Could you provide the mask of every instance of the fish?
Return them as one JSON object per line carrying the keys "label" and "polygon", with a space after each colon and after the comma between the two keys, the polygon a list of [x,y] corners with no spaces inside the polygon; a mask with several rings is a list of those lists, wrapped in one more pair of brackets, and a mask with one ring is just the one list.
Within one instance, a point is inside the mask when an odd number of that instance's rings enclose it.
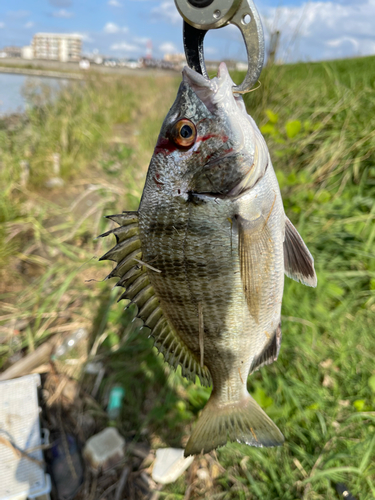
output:
{"label": "fish", "polygon": [[285,275],[306,285],[316,287],[317,281],[313,258],[302,238],[285,214],[280,191],[266,143],[253,119],[248,115],[242,96],[233,92],[233,82],[225,64],[221,63],[216,77],[209,80],[186,66],[181,73],[183,77],[175,101],[163,122],[149,167],[138,211],[107,216],[119,225],[101,236],[114,234],[117,244],[100,259],[115,261],[116,266],[106,278],[118,277],[117,286],[126,288],[121,297],[137,305],[139,317],[149,329],[158,350],[173,368],[180,366],[182,375],[195,383],[197,376],[203,386],[212,386],[212,392],[193,430],[185,449],[185,456],[205,453],[234,441],[257,447],[281,446],[285,438],[279,429],[247,391],[247,377],[260,368],[277,360],[281,342],[281,308]]}

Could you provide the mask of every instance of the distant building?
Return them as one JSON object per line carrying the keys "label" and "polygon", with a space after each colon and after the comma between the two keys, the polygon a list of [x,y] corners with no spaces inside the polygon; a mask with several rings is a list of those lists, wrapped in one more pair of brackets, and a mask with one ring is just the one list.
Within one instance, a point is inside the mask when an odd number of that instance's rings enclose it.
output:
{"label": "distant building", "polygon": [[34,57],[35,59],[56,60],[63,62],[80,61],[81,57],[82,41],[80,35],[68,34],[46,33],[37,33],[33,38],[32,44]]}
{"label": "distant building", "polygon": [[186,58],[184,53],[170,54],[167,53],[166,55],[165,53],[163,59],[168,62],[171,62],[175,64],[186,64]]}
{"label": "distant building", "polygon": [[4,47],[3,52],[4,52],[6,53],[6,57],[15,58],[21,57],[21,53],[22,51],[21,47],[11,46],[7,46],[9,47]]}
{"label": "distant building", "polygon": [[170,54],[166,53],[168,54],[164,54],[163,61],[164,61],[169,65],[175,69],[177,70],[181,69],[187,64],[185,54],[181,53],[174,54]]}
{"label": "distant building", "polygon": [[23,46],[21,52],[21,56],[23,59],[27,59],[30,60],[34,58],[33,46]]}

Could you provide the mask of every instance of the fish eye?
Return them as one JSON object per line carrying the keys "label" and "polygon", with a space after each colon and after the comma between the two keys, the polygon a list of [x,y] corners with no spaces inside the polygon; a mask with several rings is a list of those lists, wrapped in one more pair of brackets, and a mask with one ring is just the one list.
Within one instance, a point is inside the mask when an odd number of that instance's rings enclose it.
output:
{"label": "fish eye", "polygon": [[173,126],[170,132],[170,139],[175,143],[177,147],[183,148],[187,148],[191,147],[194,143],[196,139],[196,128],[194,124],[189,120],[184,118],[177,121]]}
{"label": "fish eye", "polygon": [[186,124],[182,126],[180,130],[180,136],[185,139],[189,139],[193,134],[193,130],[191,126]]}

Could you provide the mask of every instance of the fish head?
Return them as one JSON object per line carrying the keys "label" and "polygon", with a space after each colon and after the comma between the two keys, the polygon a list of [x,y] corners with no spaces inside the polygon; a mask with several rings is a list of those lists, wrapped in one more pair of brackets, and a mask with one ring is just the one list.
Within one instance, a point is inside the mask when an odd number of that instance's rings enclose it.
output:
{"label": "fish head", "polygon": [[149,168],[148,179],[155,184],[157,188],[174,196],[181,196],[186,199],[191,192],[236,196],[255,183],[266,167],[265,157],[268,157],[268,150],[260,133],[253,120],[248,115],[242,97],[233,93],[233,84],[225,63],[221,63],[216,77],[209,80],[188,67],[183,68],[183,79],[178,91],[176,99],[163,123]]}

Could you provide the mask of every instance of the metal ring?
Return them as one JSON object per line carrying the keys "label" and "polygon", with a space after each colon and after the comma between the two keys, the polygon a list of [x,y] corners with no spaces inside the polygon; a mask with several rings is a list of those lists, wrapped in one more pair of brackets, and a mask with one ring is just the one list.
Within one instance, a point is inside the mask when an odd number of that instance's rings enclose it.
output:
{"label": "metal ring", "polygon": [[205,30],[214,29],[224,26],[237,10],[241,0],[215,0],[207,6],[203,7],[198,7],[194,6],[187,0],[175,0],[176,6],[180,14],[187,23],[196,28]]}
{"label": "metal ring", "polygon": [[[208,78],[204,62],[203,40],[206,33],[210,29],[216,29],[228,24],[234,24],[240,29],[246,46],[248,65],[248,70],[244,80],[240,85],[234,87],[234,92],[243,92],[249,90],[259,78],[264,62],[264,36],[260,17],[253,0],[234,0],[230,3],[226,0],[215,0],[208,6],[200,8],[192,6],[187,0],[175,0],[176,5],[184,20],[184,45],[186,58],[189,66]],[[219,9],[222,16],[213,23],[212,19],[213,13]]]}
{"label": "metal ring", "polygon": [[204,58],[204,54],[203,41],[206,34],[208,30],[203,30],[195,28],[189,24],[185,21],[183,21],[183,39],[186,59],[189,67],[193,69],[197,72],[201,74],[207,79],[209,79],[206,68]]}
{"label": "metal ring", "polygon": [[234,92],[238,91],[241,92],[248,90],[257,82],[263,67],[265,47],[264,46],[264,37],[262,25],[259,14],[254,4],[253,0],[243,0],[229,23],[236,25],[240,29],[246,46],[248,65],[247,73],[243,82],[238,86],[234,86]]}

